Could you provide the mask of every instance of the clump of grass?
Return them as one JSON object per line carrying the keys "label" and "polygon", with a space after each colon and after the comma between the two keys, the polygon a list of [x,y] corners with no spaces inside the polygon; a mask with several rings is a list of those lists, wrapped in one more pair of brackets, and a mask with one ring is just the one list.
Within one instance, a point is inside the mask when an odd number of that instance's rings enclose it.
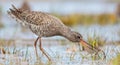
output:
{"label": "clump of grass", "polygon": [[12,44],[13,42],[13,40],[10,40],[0,39],[0,49],[1,51],[0,52],[3,54],[8,54],[9,53],[8,50],[8,46]]}
{"label": "clump of grass", "polygon": [[[94,47],[98,48],[104,46],[105,45],[107,40],[102,38],[101,36],[97,36],[95,33],[93,37],[89,36],[87,38],[88,43]],[[104,59],[106,58],[106,56],[103,50],[99,51],[97,53],[93,54],[91,58],[93,59],[91,60]]]}
{"label": "clump of grass", "polygon": [[94,37],[90,37],[90,36],[87,37],[88,43],[89,43],[94,47],[100,47],[104,45],[104,43],[105,45],[107,40],[102,38],[103,37],[94,35]]}
{"label": "clump of grass", "polygon": [[8,46],[15,42],[15,40],[9,39],[11,40],[0,39],[0,46]]}

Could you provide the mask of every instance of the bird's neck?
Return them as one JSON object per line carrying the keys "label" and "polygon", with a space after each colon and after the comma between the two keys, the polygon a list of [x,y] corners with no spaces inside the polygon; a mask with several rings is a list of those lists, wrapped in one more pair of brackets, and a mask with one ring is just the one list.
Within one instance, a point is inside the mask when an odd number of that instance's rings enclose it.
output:
{"label": "bird's neck", "polygon": [[70,40],[72,35],[72,31],[68,28],[63,28],[60,33],[62,34],[60,35],[68,39],[69,40]]}

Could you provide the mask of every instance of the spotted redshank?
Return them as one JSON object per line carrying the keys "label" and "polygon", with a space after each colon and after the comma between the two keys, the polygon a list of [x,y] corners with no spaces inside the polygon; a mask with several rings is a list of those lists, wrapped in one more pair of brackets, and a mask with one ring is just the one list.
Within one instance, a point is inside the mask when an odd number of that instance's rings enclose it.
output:
{"label": "spotted redshank", "polygon": [[12,8],[9,9],[8,14],[9,14],[13,17],[15,17],[17,21],[23,25],[28,27],[31,31],[37,35],[38,37],[35,41],[35,43],[34,43],[36,55],[38,55],[37,52],[36,46],[38,39],[40,42],[40,46],[39,44],[40,49],[44,55],[49,59],[47,60],[51,60],[47,53],[45,51],[42,47],[41,42],[41,37],[45,37],[58,36],[62,36],[73,42],[81,42],[81,43],[84,47],[93,51],[97,52],[100,50],[87,43],[82,39],[82,35],[80,33],[73,31],[68,27],[61,22],[61,20],[54,16],[48,13],[43,12],[39,11],[32,11],[25,9],[26,10],[22,9],[18,9],[20,8],[17,9],[13,4],[12,7]]}

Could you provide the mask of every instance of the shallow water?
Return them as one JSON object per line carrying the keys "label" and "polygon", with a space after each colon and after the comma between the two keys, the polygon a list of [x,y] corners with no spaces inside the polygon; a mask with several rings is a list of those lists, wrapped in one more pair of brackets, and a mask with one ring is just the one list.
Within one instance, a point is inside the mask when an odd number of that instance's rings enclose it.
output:
{"label": "shallow water", "polygon": [[[103,60],[101,55],[101,58],[97,60],[93,60],[91,56],[91,54],[90,54],[85,51],[80,51],[78,48],[78,46],[72,45],[64,45],[66,46],[60,45],[61,46],[57,45],[57,46],[52,45],[50,46],[43,46],[43,47],[50,56],[52,60],[52,65],[62,65],[60,64],[65,65],[99,65],[97,64],[104,65],[108,65],[108,64],[112,58],[116,57],[119,52],[120,54],[120,46],[109,45],[102,47],[102,49],[105,53],[106,55],[106,59]],[[46,57],[43,55],[42,54],[39,50],[39,47],[38,49],[37,47],[39,56],[38,58],[42,59],[40,60],[36,60],[36,56],[35,54],[34,47],[32,46],[20,46],[15,48],[16,52],[17,50],[16,54],[12,54],[12,52],[14,48],[13,45],[12,47],[8,47],[11,54],[4,54],[6,55],[0,54],[0,64],[7,65],[5,64],[10,64],[10,63],[14,65],[18,64],[16,63],[23,65],[25,62],[25,64],[34,65],[36,63],[42,61],[40,62],[46,63],[48,62]]]}

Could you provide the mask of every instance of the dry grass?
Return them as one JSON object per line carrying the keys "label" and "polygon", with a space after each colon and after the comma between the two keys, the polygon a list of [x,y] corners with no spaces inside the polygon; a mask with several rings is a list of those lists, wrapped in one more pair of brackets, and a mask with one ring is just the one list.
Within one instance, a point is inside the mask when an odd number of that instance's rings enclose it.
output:
{"label": "dry grass", "polygon": [[15,40],[9,39],[11,40],[0,39],[0,46],[8,46],[15,43]]}
{"label": "dry grass", "polygon": [[92,37],[88,36],[87,39],[88,43],[89,43],[94,47],[100,47],[104,45],[105,45],[107,40],[102,38],[103,37],[99,36],[94,35],[94,37]]}

